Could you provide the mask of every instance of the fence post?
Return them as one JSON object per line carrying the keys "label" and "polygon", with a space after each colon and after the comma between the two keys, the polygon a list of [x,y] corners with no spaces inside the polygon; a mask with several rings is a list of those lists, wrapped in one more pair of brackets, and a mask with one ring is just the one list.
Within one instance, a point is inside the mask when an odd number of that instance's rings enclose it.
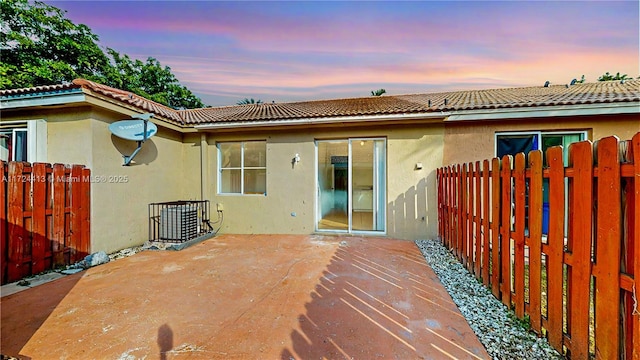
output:
{"label": "fence post", "polygon": [[549,169],[549,210],[548,251],[546,264],[547,272],[547,298],[548,338],[550,345],[556,349],[562,349],[563,341],[563,286],[564,282],[563,269],[565,210],[565,191],[563,155],[563,149],[560,145],[547,150],[546,156]]}
{"label": "fence post", "polygon": [[607,359],[618,358],[619,343],[620,305],[620,259],[621,233],[621,185],[620,162],[618,148],[618,137],[607,137],[598,141],[597,152],[597,166],[598,170],[597,191],[596,254],[594,272],[596,278],[595,285],[595,317],[599,320],[595,324],[595,331],[596,359]]}
{"label": "fence post", "polygon": [[543,196],[542,192],[543,186],[542,153],[539,149],[529,152],[530,181],[529,194],[529,306],[529,311],[532,329],[539,334],[541,333],[541,250],[542,214]]}
{"label": "fence post", "polygon": [[571,340],[571,358],[587,359],[589,355],[589,320],[590,296],[584,296],[590,293],[591,267],[592,229],[593,181],[593,166],[592,143],[587,140],[569,145],[569,162],[573,170],[573,179],[570,183],[570,223],[572,224],[568,247],[572,255],[570,270],[568,276],[568,299],[567,304],[569,333]]}

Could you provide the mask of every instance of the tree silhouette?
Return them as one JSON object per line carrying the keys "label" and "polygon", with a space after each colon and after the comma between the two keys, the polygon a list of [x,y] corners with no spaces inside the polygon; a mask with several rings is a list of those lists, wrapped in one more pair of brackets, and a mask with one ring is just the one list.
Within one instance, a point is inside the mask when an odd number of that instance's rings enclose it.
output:
{"label": "tree silhouette", "polygon": [[244,98],[244,99],[237,102],[236,104],[238,105],[255,104],[261,104],[262,102],[262,100],[255,100],[252,98]]}
{"label": "tree silhouette", "polygon": [[372,90],[371,92],[371,96],[380,96],[385,93],[386,93],[386,90],[382,88],[377,90]]}
{"label": "tree silhouette", "polygon": [[202,101],[178,81],[168,66],[162,66],[159,61],[151,57],[144,62],[119,53],[111,48],[104,50],[99,46],[99,37],[87,26],[74,23],[65,17],[67,12],[39,1],[19,0],[1,0],[0,6],[0,47],[2,54],[0,61],[0,89],[13,89],[70,82],[76,78],[83,78],[135,93],[141,96],[176,109],[205,107]]}
{"label": "tree silhouette", "polygon": [[617,72],[616,75],[612,75],[608,72],[606,72],[606,73],[598,78],[598,81],[620,80],[625,80],[629,79],[628,75],[626,74],[622,74],[621,76],[620,72]]}

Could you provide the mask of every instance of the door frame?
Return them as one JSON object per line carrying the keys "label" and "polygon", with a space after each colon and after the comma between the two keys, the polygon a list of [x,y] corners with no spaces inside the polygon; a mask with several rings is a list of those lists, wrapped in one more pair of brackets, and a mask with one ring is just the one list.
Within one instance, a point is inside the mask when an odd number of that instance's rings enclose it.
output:
{"label": "door frame", "polygon": [[[348,137],[346,138],[324,139],[314,139],[315,151],[314,161],[315,189],[315,207],[314,226],[315,232],[345,234],[380,235],[387,235],[387,205],[386,201],[387,193],[387,141],[386,137]],[[333,142],[342,141],[347,142],[348,153],[348,178],[347,203],[348,225],[346,230],[336,229],[319,229],[318,225],[322,217],[320,184],[319,179],[318,144],[322,142]],[[354,230],[352,217],[353,213],[353,167],[352,144],[360,141],[383,141],[383,154],[376,155],[376,148],[374,143],[373,154],[374,159],[373,164],[373,176],[374,182],[373,203],[373,211],[372,215],[374,225],[380,218],[382,223],[382,230]],[[381,179],[378,169],[377,155],[381,157],[384,172]],[[383,186],[382,192],[378,187]],[[378,218],[378,214],[383,215]]]}

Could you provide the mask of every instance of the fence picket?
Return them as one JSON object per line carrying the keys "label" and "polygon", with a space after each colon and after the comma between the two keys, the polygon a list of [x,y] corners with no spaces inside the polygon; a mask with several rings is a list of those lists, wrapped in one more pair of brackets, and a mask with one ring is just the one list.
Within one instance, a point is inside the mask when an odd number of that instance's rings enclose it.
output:
{"label": "fence picket", "polygon": [[2,199],[3,203],[0,207],[0,283],[5,284],[6,279],[8,259],[7,252],[8,233],[7,210],[8,203],[7,192],[7,185],[8,179],[6,175],[8,170],[4,161],[0,161],[0,199]]}
{"label": "fence picket", "polygon": [[481,210],[482,206],[482,193],[481,188],[480,165],[479,160],[475,165],[473,174],[475,186],[475,202],[474,221],[475,235],[474,239],[475,243],[474,248],[475,251],[474,256],[474,272],[477,279],[481,279],[481,262],[482,236],[481,218],[482,214]]}
{"label": "fence picket", "polygon": [[619,301],[609,301],[619,297],[620,287],[619,276],[620,272],[621,218],[621,200],[619,196],[611,196],[611,194],[620,194],[620,165],[618,149],[618,139],[614,137],[609,137],[599,140],[597,148],[598,173],[597,186],[597,214],[595,272],[595,317],[608,320],[596,322],[595,333],[596,359],[609,359],[617,357],[619,344],[619,328],[620,320]]}
{"label": "fence picket", "polygon": [[71,175],[69,179],[71,190],[71,200],[70,223],[70,232],[69,243],[71,263],[80,260],[81,253],[80,252],[81,240],[80,240],[82,231],[81,228],[81,205],[82,189],[80,185],[79,179],[81,179],[82,171],[82,165],[73,165],[71,169]]}
{"label": "fence picket", "polygon": [[592,242],[592,215],[593,193],[593,158],[591,141],[572,143],[569,149],[569,160],[574,173],[569,189],[571,196],[570,209],[572,229],[568,241],[568,248],[572,255],[572,262],[569,273],[568,295],[567,307],[569,323],[568,327],[571,340],[571,355],[581,359],[589,357],[589,321],[590,297],[585,295],[585,289],[590,289],[590,277]]}
{"label": "fence picket", "polygon": [[47,237],[46,230],[46,206],[47,184],[47,164],[43,163],[34,163],[32,167],[33,183],[33,191],[32,200],[34,204],[32,214],[32,233],[31,272],[35,274],[41,273],[45,270],[46,242]]}
{"label": "fence picket", "polygon": [[474,211],[475,200],[473,170],[473,163],[468,163],[467,182],[467,192],[469,195],[467,201],[467,238],[467,270],[472,274],[474,274],[475,258],[474,260],[475,247],[474,249],[475,239],[474,241],[475,236]]}
{"label": "fence picket", "polygon": [[491,263],[491,276],[492,292],[496,298],[500,298],[500,272],[501,266],[500,247],[500,237],[499,228],[501,211],[500,213],[501,178],[500,159],[496,158],[492,158],[491,181],[491,204],[492,208],[491,229],[491,242],[492,246]]}
{"label": "fence picket", "polygon": [[20,280],[23,276],[23,243],[27,241],[27,234],[24,228],[24,219],[23,215],[24,201],[24,184],[25,184],[23,171],[25,164],[21,162],[9,162],[8,181],[8,205],[7,216],[9,224],[8,229],[8,242],[7,246],[8,256],[8,281]]}
{"label": "fence picket", "polygon": [[461,227],[463,222],[462,211],[462,207],[463,199],[461,194],[463,186],[462,187],[461,172],[461,166],[456,164],[455,171],[455,188],[456,210],[455,214],[456,218],[456,226],[455,230],[456,234],[455,239],[455,253],[458,259],[461,259],[462,253],[462,229]]}
{"label": "fence picket", "polygon": [[443,200],[443,191],[442,170],[437,168],[436,173],[437,189],[438,193],[437,196],[438,206],[437,210],[438,214],[437,224],[438,228],[438,234],[443,234],[443,205],[444,201]]}
{"label": "fence picket", "polygon": [[462,216],[461,227],[460,227],[462,243],[461,257],[462,263],[465,268],[468,268],[468,240],[470,235],[468,229],[468,200],[469,196],[468,187],[467,163],[463,163],[462,166],[460,178],[461,178],[461,188],[462,190],[459,194],[461,201],[460,211]]}
{"label": "fence picket", "polygon": [[633,277],[632,294],[635,301],[634,306],[629,309],[626,317],[632,324],[632,333],[627,339],[631,344],[630,348],[632,348],[631,359],[636,360],[640,360],[640,305],[637,300],[640,296],[640,221],[637,220],[640,213],[640,175],[640,143],[640,132],[635,134],[631,141],[633,165],[633,176],[632,181],[634,190],[631,204],[628,204],[630,212],[634,221],[629,221],[629,241],[632,245],[632,251],[629,255],[633,261],[632,272],[633,270]]}
{"label": "fence picket", "polygon": [[500,234],[501,238],[500,252],[507,255],[503,255],[501,261],[501,298],[503,303],[509,308],[511,308],[511,238],[510,234],[511,220],[511,206],[512,202],[511,191],[511,186],[512,156],[506,155],[502,158],[501,171],[501,221],[500,226],[501,230]]}
{"label": "fence picket", "polygon": [[52,232],[52,249],[53,257],[52,262],[54,266],[65,264],[64,252],[65,248],[65,228],[66,224],[65,217],[65,210],[66,198],[65,181],[58,181],[64,178],[65,174],[65,168],[63,164],[54,164],[52,174],[53,180],[53,193],[52,216],[53,227]]}
{"label": "fence picket", "polygon": [[563,291],[564,278],[563,273],[565,210],[565,179],[563,159],[563,147],[557,146],[547,150],[546,156],[549,169],[549,212],[548,247],[546,266],[547,274],[547,311],[548,339],[550,344],[556,349],[562,349],[563,341],[563,316],[564,312]]}
{"label": "fence picket", "polygon": [[490,238],[489,219],[490,215],[489,208],[490,201],[489,192],[490,188],[489,181],[489,160],[483,160],[482,177],[482,249],[481,253],[482,261],[482,274],[483,284],[487,287],[490,283],[489,274]]}
{"label": "fence picket", "polygon": [[82,167],[80,184],[81,188],[80,211],[81,224],[80,222],[81,231],[79,253],[79,258],[82,259],[90,253],[90,245],[89,241],[90,237],[90,230],[91,214],[90,210],[91,198],[91,182],[89,181],[91,174],[90,169]]}
{"label": "fence picket", "polygon": [[539,150],[535,150],[529,153],[529,166],[531,170],[529,192],[529,220],[528,224],[529,234],[529,310],[531,325],[532,329],[537,333],[541,333],[541,283],[542,231],[543,185],[542,152]]}
{"label": "fence picket", "polygon": [[513,201],[514,205],[515,224],[514,239],[514,285],[515,294],[514,299],[516,316],[520,318],[524,317],[525,300],[524,296],[525,292],[524,290],[525,260],[524,258],[525,248],[524,234],[525,226],[525,158],[524,153],[518,153],[515,157],[514,176],[514,197]]}
{"label": "fence picket", "polygon": [[449,236],[447,240],[447,245],[451,250],[453,247],[453,242],[455,238],[453,226],[455,217],[453,210],[454,199],[453,190],[454,179],[453,178],[453,169],[450,165],[447,169],[447,224],[447,232]]}

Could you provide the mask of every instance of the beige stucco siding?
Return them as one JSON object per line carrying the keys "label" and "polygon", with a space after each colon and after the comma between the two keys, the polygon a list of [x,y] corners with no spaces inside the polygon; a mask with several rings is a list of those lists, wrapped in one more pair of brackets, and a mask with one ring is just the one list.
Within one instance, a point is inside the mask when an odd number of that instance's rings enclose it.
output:
{"label": "beige stucco siding", "polygon": [[3,112],[3,119],[30,121],[43,118],[47,123],[47,163],[82,164],[89,168],[92,174],[91,193],[91,251],[105,251],[109,253],[124,248],[143,244],[148,238],[148,203],[188,199],[200,199],[199,186],[193,187],[194,180],[199,185],[199,166],[192,168],[195,156],[199,159],[199,148],[195,151],[189,147],[193,144],[182,144],[182,133],[159,126],[158,134],[144,143],[142,149],[134,159],[135,165],[124,167],[122,154],[131,155],[137,143],[115,137],[108,129],[109,123],[130,118],[130,115],[88,106],[35,111],[7,116]]}
{"label": "beige stucco siding", "polygon": [[[191,192],[192,188],[185,187],[185,158],[181,134],[160,126],[157,135],[146,141],[130,166],[123,166],[123,154],[130,155],[136,147],[136,143],[118,138],[109,132],[108,125],[113,121],[109,114],[101,113],[94,113],[92,123],[92,136],[93,150],[91,170],[95,180],[92,187],[92,250],[102,250],[111,252],[122,248],[141,244],[148,239],[148,205],[152,203],[197,198],[200,192]],[[193,176],[197,176],[198,171],[192,171]]]}
{"label": "beige stucco siding", "polygon": [[630,139],[636,132],[640,131],[640,122],[636,113],[627,115],[607,115],[593,116],[544,118],[474,122],[470,121],[456,122],[445,122],[444,157],[444,165],[478,161],[495,157],[495,132],[528,131],[586,131],[588,139],[595,140],[612,135],[616,135],[622,140]]}
{"label": "beige stucco siding", "polygon": [[[228,233],[283,233],[306,234],[314,232],[316,228],[316,169],[315,140],[358,138],[385,138],[387,143],[387,233],[389,237],[411,240],[436,236],[436,216],[435,169],[442,164],[443,129],[441,125],[409,126],[337,129],[333,130],[325,129],[286,131],[264,131],[249,133],[210,133],[209,138],[209,155],[210,161],[209,174],[212,204],[222,203],[224,208],[224,223],[221,231]],[[216,142],[266,139],[267,143],[267,195],[230,195],[218,194],[217,183],[218,156]],[[292,158],[299,153],[300,162],[292,166]],[[415,170],[415,165],[420,162],[424,165],[422,170]]]}

